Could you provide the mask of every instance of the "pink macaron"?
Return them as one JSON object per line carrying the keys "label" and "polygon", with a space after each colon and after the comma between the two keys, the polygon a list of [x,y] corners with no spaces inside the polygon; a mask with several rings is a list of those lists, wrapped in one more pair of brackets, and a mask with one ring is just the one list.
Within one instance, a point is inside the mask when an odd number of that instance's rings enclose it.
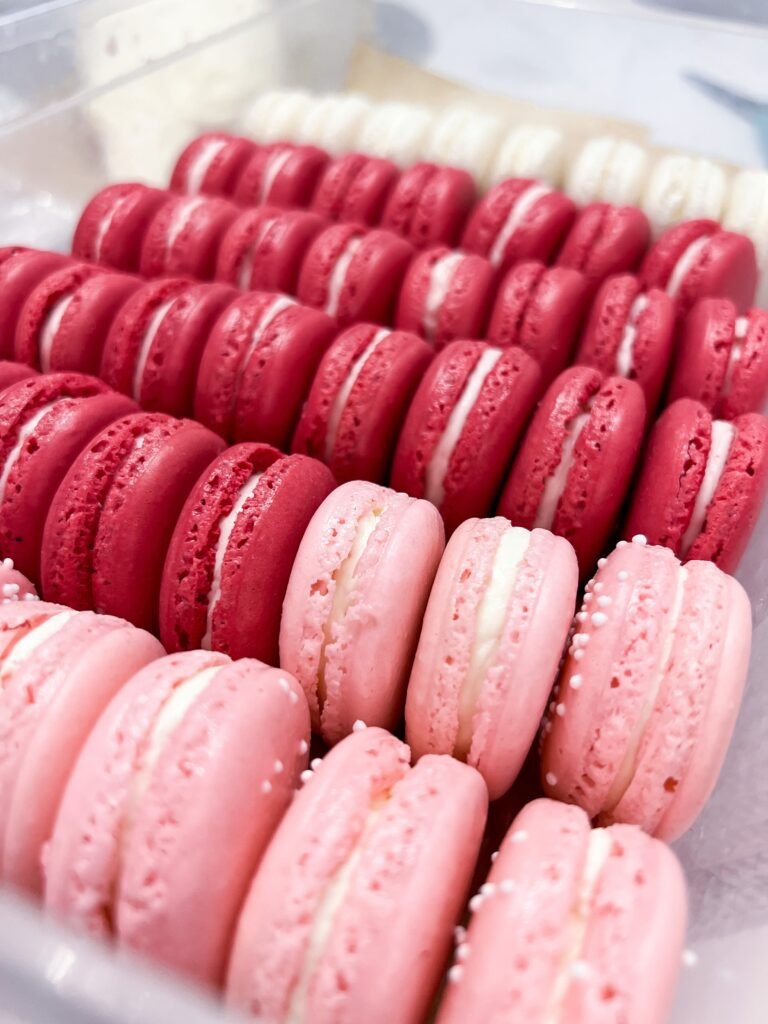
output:
{"label": "pink macaron", "polygon": [[388,476],[396,442],[410,402],[432,358],[432,348],[416,335],[365,324],[346,329],[329,347],[320,364],[293,439],[292,450],[313,456],[326,462],[339,482],[361,478],[383,483]]}
{"label": "pink macaron", "polygon": [[0,295],[3,299],[0,303],[0,359],[13,359],[15,338],[18,320],[25,303],[32,292],[45,278],[67,264],[70,260],[62,254],[14,247],[5,250],[6,255],[0,264]]}
{"label": "pink macaron", "polygon": [[597,202],[584,207],[575,220],[557,257],[557,264],[581,271],[591,283],[594,292],[608,276],[634,271],[638,267],[646,252],[651,238],[649,220],[640,209],[630,206],[615,206],[609,203]]}
{"label": "pink macaron", "polygon": [[427,599],[444,546],[444,527],[433,505],[368,482],[349,482],[334,490],[313,516],[299,548],[285,596],[280,632],[280,663],[300,681],[308,698],[314,729],[332,744],[351,732],[357,721],[393,729],[401,719],[408,676]]}
{"label": "pink macaron", "polygon": [[305,207],[309,205],[319,180],[329,161],[329,155],[315,146],[279,142],[270,145],[258,147],[247,162],[240,175],[233,193],[236,201],[245,206],[267,204],[280,207]]}
{"label": "pink macaron", "polygon": [[228,972],[227,1003],[262,1020],[330,1024],[336,1020],[372,1024],[419,1024],[427,1018],[474,869],[487,812],[487,794],[481,778],[474,770],[448,757],[424,757],[411,769],[408,746],[381,729],[369,728],[344,740],[318,766],[285,815],[255,877],[239,921]]}
{"label": "pink macaron", "polygon": [[492,265],[483,257],[442,246],[438,246],[418,254],[412,262],[405,276],[399,296],[395,323],[398,328],[420,335],[437,348],[457,339],[483,338],[494,293],[495,277]]}
{"label": "pink macaron", "polygon": [[104,264],[125,271],[134,272],[139,270],[144,237],[150,223],[158,211],[168,200],[168,192],[136,183],[110,185],[98,192],[86,205],[76,227],[72,245],[72,254],[78,258]]}
{"label": "pink macaron", "polygon": [[680,836],[695,820],[714,787],[730,741],[747,674],[751,640],[751,608],[746,593],[737,582],[710,562],[692,561],[683,566],[667,548],[648,546],[640,535],[630,544],[623,542],[601,565],[588,586],[544,730],[541,771],[548,795],[577,804],[602,823],[628,822],[670,842]]}
{"label": "pink macaron", "polygon": [[417,249],[429,248],[439,245],[456,245],[476,197],[476,188],[472,177],[465,169],[419,161],[402,171],[390,194],[381,218],[381,226],[399,234],[410,242]]}
{"label": "pink macaron", "polygon": [[518,526],[547,528],[569,540],[575,548],[582,574],[589,573],[615,526],[615,521],[628,490],[642,443],[646,418],[643,391],[636,382],[617,377],[605,377],[589,367],[574,367],[563,372],[548,388],[525,436],[501,498],[498,511]]}
{"label": "pink macaron", "polygon": [[254,141],[224,132],[207,132],[192,140],[179,155],[171,175],[170,188],[181,193],[230,196],[234,191],[237,182],[246,164],[258,148]]}
{"label": "pink macaron", "polygon": [[233,662],[223,654],[197,651],[163,657],[133,676],[111,702],[91,734],[67,784],[46,860],[45,904],[48,910],[94,936],[109,938],[197,981],[218,985],[223,981],[238,914],[253,874],[291,798],[308,755],[309,717],[302,691],[287,674],[248,659]]}
{"label": "pink macaron", "polygon": [[488,514],[495,502],[502,483],[540,392],[540,372],[534,360],[518,348],[501,349],[479,341],[457,341],[447,346],[431,363],[414,397],[396,448],[391,480],[392,486],[415,496],[427,498],[440,510],[449,533],[466,519]]}
{"label": "pink macaron", "polygon": [[710,559],[726,572],[733,572],[738,564],[756,523],[768,485],[768,417],[755,413],[744,414],[731,421],[715,419],[703,405],[691,399],[679,399],[665,410],[652,430],[642,462],[641,472],[633,493],[624,535],[645,534],[651,543],[669,547],[682,559]]}
{"label": "pink macaron", "polygon": [[519,772],[538,731],[554,680],[575,608],[579,573],[575,554],[569,542],[544,530],[528,531],[499,518],[467,520],[454,532],[443,555],[429,599],[407,692],[406,737],[416,758],[428,753],[451,754],[478,769],[486,781],[492,801],[507,791]]}
{"label": "pink macaron", "polygon": [[682,962],[687,912],[686,882],[678,860],[665,844],[628,825],[593,829],[582,810],[549,800],[535,800],[518,814],[502,843],[488,877],[471,903],[472,915],[468,928],[458,931],[455,962],[448,972],[448,984],[436,1018],[437,1024],[466,1024],[479,1021],[562,1022],[569,1024],[591,1024],[623,1021],[641,1024],[667,1024]]}
{"label": "pink macaron", "polygon": [[355,153],[348,153],[329,162],[319,181],[311,203],[311,209],[328,220],[340,222],[346,221],[375,226],[380,222],[385,203],[399,176],[399,170],[391,160]]}
{"label": "pink macaron", "polygon": [[303,210],[286,210],[266,205],[241,212],[230,224],[219,245],[215,274],[217,280],[235,285],[242,290],[260,290],[296,294],[300,270],[305,256],[314,239],[327,224],[318,214]]}
{"label": "pink macaron", "polygon": [[219,245],[225,233],[240,212],[240,208],[227,199],[219,197],[177,195],[168,193],[166,199],[148,225],[142,245],[139,269],[143,276],[185,275],[208,281],[214,277]]}

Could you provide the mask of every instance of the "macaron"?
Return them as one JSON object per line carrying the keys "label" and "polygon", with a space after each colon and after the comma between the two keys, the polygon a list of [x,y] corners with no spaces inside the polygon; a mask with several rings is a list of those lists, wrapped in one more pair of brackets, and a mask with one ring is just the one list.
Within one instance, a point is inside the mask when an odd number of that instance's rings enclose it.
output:
{"label": "macaron", "polygon": [[136,183],[110,185],[99,191],[86,205],[75,229],[72,247],[72,254],[81,259],[104,264],[124,271],[135,272],[140,270],[141,253],[145,233],[156,213],[168,200],[168,192]]}
{"label": "macaron", "polygon": [[494,270],[490,262],[478,255],[438,246],[419,253],[412,261],[404,278],[399,297],[395,322],[398,329],[418,333],[438,349],[457,339],[483,337],[494,293],[495,279]]}
{"label": "macaron", "polygon": [[491,188],[476,205],[468,221],[462,237],[462,247],[487,258],[493,267],[503,271],[522,260],[538,260],[549,264],[570,229],[576,215],[576,206],[570,198],[537,180],[530,179],[508,178]]}
{"label": "macaron", "polygon": [[215,274],[217,280],[235,285],[242,290],[261,290],[296,294],[300,269],[310,245],[327,223],[318,215],[304,210],[285,210],[267,206],[243,211],[234,219],[222,238],[218,251]]}
{"label": "macaron", "polygon": [[206,132],[192,140],[181,152],[174,166],[170,181],[170,189],[187,194],[231,195],[246,164],[258,147],[249,139],[223,132]]}
{"label": "macaron", "polygon": [[431,126],[422,155],[426,159],[439,163],[460,167],[471,173],[481,188],[487,185],[493,164],[505,134],[506,121],[501,117],[482,111],[475,105],[455,105],[431,114]]}
{"label": "macaron", "polygon": [[160,596],[160,636],[169,652],[197,648],[220,651],[233,657],[255,657],[270,664],[277,664],[280,612],[292,565],[304,532],[314,512],[335,486],[331,473],[322,463],[301,455],[286,456],[267,445],[245,443],[228,448],[205,469],[191,491],[175,527],[164,566]]}
{"label": "macaron", "polygon": [[234,190],[234,200],[244,206],[267,204],[278,207],[308,207],[319,180],[329,161],[329,155],[318,147],[310,145],[297,145],[287,142],[278,142],[271,145],[258,147],[247,162],[240,175]]}
{"label": "macaron", "polygon": [[398,293],[414,250],[408,242],[391,232],[377,229],[368,230],[354,224],[337,224],[329,227],[316,236],[309,248],[301,268],[296,295],[302,303],[321,309],[341,326],[367,321],[387,325],[391,323]]}
{"label": "macaron", "polygon": [[727,199],[721,226],[729,230],[742,233],[751,239],[755,247],[759,273],[756,304],[762,308],[768,308],[768,174],[765,170],[749,169],[736,172],[729,187]]}
{"label": "macaron", "polygon": [[430,754],[451,754],[479,770],[486,782],[491,800],[501,797],[514,782],[535,739],[552,688],[575,609],[579,574],[575,553],[569,542],[544,530],[529,531],[498,518],[466,520],[451,536],[439,567],[429,599],[407,691],[406,712],[406,737],[415,757]]}
{"label": "macaron", "polygon": [[642,199],[642,206],[651,222],[655,234],[659,234],[671,225],[698,218],[707,218],[717,221],[721,220],[728,194],[729,182],[725,166],[708,159],[681,153],[666,153],[657,158],[652,168]]}
{"label": "macaron", "polygon": [[98,374],[105,341],[114,318],[123,305],[140,286],[140,281],[134,276],[102,269],[93,265],[73,261],[68,265],[46,276],[29,295],[20,313],[15,333],[14,350],[15,358],[45,372],[64,371]]}
{"label": "macaron", "polygon": [[555,187],[561,186],[566,158],[566,140],[564,132],[553,125],[537,122],[521,122],[516,124],[502,138],[491,164],[488,181],[490,187],[510,178],[521,178],[534,179]]}
{"label": "macaron", "polygon": [[768,394],[768,312],[755,308],[739,317],[735,305],[728,299],[709,298],[700,300],[686,317],[677,352],[669,393],[670,402],[682,397],[693,398],[705,405],[716,418],[729,420],[745,413],[762,411]]}
{"label": "macaron", "polygon": [[575,202],[583,206],[596,201],[603,201],[618,205],[639,205],[646,185],[650,162],[649,152],[645,146],[626,138],[607,136],[593,136],[586,140],[577,153],[568,173],[566,190]]}
{"label": "macaron", "polygon": [[542,385],[546,386],[569,362],[589,305],[590,291],[587,279],[578,271],[562,267],[547,267],[540,261],[519,262],[507,272],[502,280],[494,303],[486,336],[489,341],[498,346],[516,345],[534,358],[541,369]]}
{"label": "macaron", "polygon": [[593,293],[605,279],[612,275],[633,271],[638,267],[646,252],[650,241],[650,228],[648,220],[643,212],[632,206],[615,206],[609,203],[592,203],[582,209],[573,224],[557,257],[558,265],[580,270],[593,285]]}
{"label": "macaron", "polygon": [[396,448],[391,481],[393,487],[431,502],[440,510],[449,534],[465,519],[489,514],[540,392],[540,372],[533,358],[515,347],[501,349],[477,340],[451,343],[432,361],[414,397]]}
{"label": "macaron", "polygon": [[314,94],[302,89],[272,89],[260,93],[245,111],[244,120],[247,126],[249,135],[261,143],[273,142],[295,138],[306,116],[315,109],[320,99]]}
{"label": "macaron", "polygon": [[674,303],[663,290],[656,287],[644,292],[640,281],[634,274],[610,276],[601,286],[595,298],[575,359],[576,364],[591,366],[607,375],[615,374],[638,382],[643,389],[649,414],[655,410],[666,381],[673,354],[676,321]]}
{"label": "macaron", "polygon": [[591,830],[587,816],[578,808],[541,798],[523,807],[506,834],[487,879],[470,904],[473,909],[468,928],[460,930],[448,984],[436,1018],[437,1024],[464,1024],[473,1020],[561,1021],[570,1024],[623,1021],[663,1024],[669,1020],[683,957],[687,914],[686,881],[676,855],[663,843],[626,824]]}
{"label": "macaron", "polygon": [[481,778],[474,770],[448,757],[426,757],[410,768],[408,746],[383,730],[370,728],[347,738],[324,758],[287,811],[253,881],[238,924],[228,972],[226,998],[228,1005],[262,1020],[325,1024],[334,1020],[365,1021],[369,1024],[418,1024],[427,1018],[474,868],[487,813],[487,794]]}
{"label": "macaron", "polygon": [[746,236],[722,230],[714,220],[698,219],[677,225],[666,230],[648,252],[641,270],[641,280],[646,289],[656,287],[664,289],[675,302],[680,316],[684,316],[700,299],[707,297],[720,297],[732,299],[739,313],[745,312],[754,300],[757,283],[757,265],[754,245]]}
{"label": "macaron", "polygon": [[444,546],[444,525],[433,505],[368,482],[347,482],[333,491],[315,513],[301,541],[284,600],[280,634],[280,664],[299,680],[308,698],[314,731],[333,744],[351,732],[357,721],[393,729],[401,719],[406,684],[428,595]]}
{"label": "macaron", "polygon": [[336,331],[333,321],[319,310],[304,308],[288,297],[264,292],[252,292],[235,299],[214,325],[201,360],[194,403],[195,417],[229,441],[264,441],[286,451],[317,368]]}
{"label": "macaron", "polygon": [[[373,104],[362,95],[349,92],[332,92],[324,94],[307,94],[308,98],[305,109],[299,117],[293,134],[297,140],[306,143],[314,143],[335,157],[355,149],[362,125],[371,115],[375,109]],[[290,137],[283,133],[282,138]]]}
{"label": "macaron", "polygon": [[19,601],[38,600],[36,589],[32,582],[15,568],[13,560],[5,557],[0,563],[0,604],[14,603]]}
{"label": "macaron", "polygon": [[0,294],[2,298],[0,305],[0,359],[13,359],[16,328],[21,311],[29,295],[46,277],[67,264],[68,258],[59,253],[23,249],[17,250],[9,249],[6,256],[0,264]]}
{"label": "macaron", "polygon": [[157,639],[121,620],[38,601],[24,601],[0,607],[0,671],[4,683],[0,697],[0,734],[3,738],[0,762],[0,873],[3,883],[35,896],[43,895],[42,855],[53,829],[65,785],[86,739],[108,702],[135,672],[165,653]]}
{"label": "macaron", "polygon": [[637,382],[614,376],[606,377],[590,367],[577,366],[562,372],[548,388],[527,431],[501,497],[498,512],[520,527],[549,529],[572,542],[583,575],[589,572],[606,543],[628,490],[644,436],[646,413],[643,392]]}
{"label": "macaron", "polygon": [[634,543],[621,545],[600,566],[586,593],[544,731],[541,771],[548,796],[579,805],[600,824],[622,822],[639,825],[647,832],[671,843],[690,827],[712,791],[725,758],[747,676],[752,631],[750,602],[740,584],[710,562],[692,561],[683,566],[667,548],[647,546],[641,536]]}
{"label": "macaron", "polygon": [[411,400],[432,358],[432,350],[426,342],[414,335],[362,323],[347,329],[332,342],[320,363],[291,445],[294,451],[314,456],[327,464],[339,482],[361,478],[382,483],[388,476],[396,442]]}
{"label": "macaron", "polygon": [[174,275],[185,275],[204,280],[213,279],[221,239],[240,211],[234,203],[221,197],[175,195],[168,192],[166,202],[161,206],[147,227],[142,246],[139,269],[142,276],[151,277]]}
{"label": "macaron", "polygon": [[355,139],[355,149],[394,161],[399,167],[406,167],[423,158],[428,138],[434,119],[434,113],[423,105],[414,102],[384,101],[370,105],[358,128]]}
{"label": "macaron", "polygon": [[627,535],[644,534],[653,543],[671,548],[682,560],[705,559],[713,561],[725,572],[733,572],[738,564],[757,520],[768,483],[768,417],[755,413],[747,413],[730,421],[715,419],[703,404],[690,399],[679,399],[668,407],[658,419],[651,433],[644,456],[640,475],[633,493],[625,530]]}
{"label": "macaron", "polygon": [[43,539],[41,561],[42,590],[45,598],[79,609],[90,609],[117,615],[157,633],[159,592],[163,563],[182,508],[201,472],[222,451],[223,441],[200,424],[156,413],[138,413],[121,418],[108,426],[87,445],[69,468],[49,508]]}
{"label": "macaron", "polygon": [[10,361],[0,360],[0,391],[22,380],[35,375],[35,371],[30,367],[26,365]]}
{"label": "macaron", "polygon": [[77,374],[48,374],[24,379],[0,392],[0,551],[7,557],[11,557],[19,570],[36,583],[40,578],[40,549],[46,516],[60,482],[83,448],[107,425],[136,408],[129,399],[112,391],[95,378]]}
{"label": "macaron", "polygon": [[399,176],[398,168],[392,161],[359,153],[348,153],[329,162],[319,180],[310,208],[329,221],[346,221],[370,225],[378,224],[388,197]]}
{"label": "macaron", "polygon": [[463,169],[420,161],[404,169],[391,191],[381,217],[380,226],[403,236],[417,249],[430,248],[437,245],[456,245],[476,198],[476,188],[471,175]]}
{"label": "macaron", "polygon": [[134,398],[144,409],[183,416],[192,414],[198,370],[205,345],[218,318],[239,294],[232,286],[210,283],[195,283],[183,278],[164,278],[144,283],[122,307],[113,321],[104,345],[99,374],[111,387]]}
{"label": "macaron", "polygon": [[223,980],[238,913],[253,874],[292,796],[308,757],[309,718],[302,692],[288,675],[249,659],[233,662],[223,654],[199,651],[162,657],[134,675],[110,703],[91,734],[68,781],[46,859],[45,908],[92,936],[111,939],[199,982],[218,986]]}

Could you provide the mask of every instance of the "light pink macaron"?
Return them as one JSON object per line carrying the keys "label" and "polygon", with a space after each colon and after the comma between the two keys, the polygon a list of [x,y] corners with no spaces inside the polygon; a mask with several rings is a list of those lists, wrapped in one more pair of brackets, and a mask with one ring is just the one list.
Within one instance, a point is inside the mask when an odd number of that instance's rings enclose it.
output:
{"label": "light pink macaron", "polygon": [[386,731],[370,727],[343,740],[320,764],[289,809],[255,877],[239,921],[228,972],[227,1001],[236,1008],[270,1022],[397,1024],[418,1024],[426,1019],[450,946],[452,931],[466,899],[486,818],[487,793],[479,773],[449,757],[425,757],[412,769],[408,747]]}
{"label": "light pink macaron", "polygon": [[523,807],[505,836],[486,882],[470,902],[472,915],[468,930],[458,930],[455,962],[448,972],[448,986],[436,1018],[437,1024],[475,1024],[481,1022],[595,1024],[667,1024],[681,965],[687,913],[686,883],[678,860],[665,844],[626,824],[591,830],[587,816],[582,810],[549,800],[537,800]]}
{"label": "light pink macaron", "polygon": [[444,524],[432,504],[369,482],[352,481],[334,490],[314,514],[301,543],[287,588],[280,631],[280,665],[296,677],[307,695],[314,729],[332,744],[351,732],[356,722],[394,729],[402,715],[406,684],[430,588],[444,547]]}
{"label": "light pink macaron", "polygon": [[107,708],[89,739],[66,788],[47,858],[45,899],[48,909],[95,936],[109,937],[201,982],[221,983],[237,918],[254,870],[289,802],[307,761],[310,722],[305,699],[295,681],[284,673],[247,658],[233,663],[225,654],[197,651],[166,656],[133,677]]}
{"label": "light pink macaron", "polygon": [[429,753],[450,753],[478,769],[486,780],[492,800],[501,796],[514,781],[534,740],[556,676],[561,654],[575,610],[579,565],[569,542],[544,530],[513,527],[506,518],[466,520],[452,535],[440,564],[428,604],[407,693],[406,712],[406,737],[416,757]]}
{"label": "light pink macaron", "polygon": [[751,607],[743,587],[710,562],[690,561],[683,566],[669,549],[647,545],[640,535],[629,544],[624,541],[600,563],[596,576],[589,582],[544,729],[542,757],[543,779],[547,795],[578,804],[601,823],[630,822],[669,842],[677,838],[693,823],[715,786],[733,730],[747,674],[751,642]]}

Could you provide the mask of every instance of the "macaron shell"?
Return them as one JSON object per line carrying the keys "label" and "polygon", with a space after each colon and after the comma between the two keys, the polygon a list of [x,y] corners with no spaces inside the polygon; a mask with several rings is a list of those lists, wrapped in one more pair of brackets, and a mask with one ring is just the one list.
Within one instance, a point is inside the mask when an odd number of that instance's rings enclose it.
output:
{"label": "macaron shell", "polygon": [[[170,182],[170,189],[189,194],[199,192],[204,194],[228,196],[233,193],[236,183],[246,164],[253,154],[257,147],[251,140],[222,132],[209,132],[201,135],[191,141],[180,154],[173,169]],[[218,143],[223,143],[208,162],[198,188],[190,188],[189,176],[195,169],[196,163],[209,147]]]}
{"label": "macaron shell", "polygon": [[[327,223],[319,215],[305,210],[283,210],[268,205],[242,211],[230,224],[219,245],[215,274],[217,280],[251,289],[296,294],[300,269],[310,244]],[[244,271],[247,260],[250,264],[250,271]]]}
{"label": "macaron shell", "polygon": [[58,270],[68,262],[68,258],[62,254],[35,250],[22,250],[11,253],[0,265],[0,292],[4,300],[0,304],[0,359],[13,359],[15,334],[18,320],[25,302],[32,291],[43,281],[46,276]]}
{"label": "macaron shell", "polygon": [[681,312],[687,311],[700,298],[708,296],[722,296],[731,298],[739,312],[744,312],[754,303],[757,287],[758,272],[754,244],[746,236],[731,232],[718,231],[712,238],[703,255],[682,283],[678,299],[678,307]]}
{"label": "macaron shell", "polygon": [[69,294],[76,294],[80,287],[91,277],[99,273],[98,267],[84,263],[72,261],[69,265],[63,267],[57,271],[46,275],[42,280],[28,295],[18,316],[13,343],[13,358],[41,370],[40,336],[41,330],[48,315],[59,300]]}
{"label": "macaron shell", "polygon": [[606,203],[593,203],[584,208],[576,219],[557,258],[558,265],[580,270],[592,283],[595,290],[609,275],[633,271],[640,263],[650,243],[650,225],[644,213],[633,206],[616,206]]}
{"label": "macaron shell", "polygon": [[10,361],[0,360],[0,391],[13,385],[20,381],[36,375],[36,372],[31,367]]}
{"label": "macaron shell", "polygon": [[356,153],[349,153],[330,162],[326,167],[312,199],[311,209],[331,221],[348,221],[370,225],[378,224],[389,194],[396,182],[399,175],[398,169],[392,161]]}
{"label": "macaron shell", "polygon": [[[240,212],[238,207],[228,200],[220,197],[178,196],[168,194],[168,198],[155,215],[147,228],[141,250],[139,270],[143,277],[155,277],[167,275],[185,275],[204,280],[212,279],[215,271],[219,245],[223,236]],[[177,228],[176,223],[178,217],[184,218],[181,226]],[[169,245],[169,235],[172,231],[172,238]]]}
{"label": "macaron shell", "polygon": [[[278,207],[305,207],[309,205],[320,178],[329,160],[328,154],[314,146],[278,142],[273,145],[260,147],[249,160],[239,178],[234,193],[234,198],[239,203],[246,206],[266,203]],[[281,163],[273,177],[268,164],[277,158]],[[282,162],[282,154],[287,154],[287,158]],[[273,179],[269,183],[267,177]]]}
{"label": "macaron shell", "polygon": [[471,175],[463,169],[420,162],[405,169],[392,190],[381,219],[381,226],[402,235],[418,250],[441,244],[452,245],[457,243],[462,229],[476,198],[476,188]]}
{"label": "macaron shell", "polygon": [[76,226],[71,253],[78,258],[99,263],[129,272],[139,272],[141,251],[146,231],[158,210],[167,202],[168,192],[136,183],[128,183],[107,186],[96,194],[86,206]]}

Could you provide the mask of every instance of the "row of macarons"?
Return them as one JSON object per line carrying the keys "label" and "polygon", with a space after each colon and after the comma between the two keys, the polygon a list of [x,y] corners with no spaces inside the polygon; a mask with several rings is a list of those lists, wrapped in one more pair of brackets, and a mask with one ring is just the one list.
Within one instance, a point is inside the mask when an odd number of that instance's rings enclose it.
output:
{"label": "row of macarons", "polygon": [[230,1006],[260,1019],[307,1024],[339,1019],[422,1024],[445,981],[435,1018],[441,1024],[486,1019],[512,999],[538,1018],[588,1024],[597,1008],[641,1015],[645,1024],[664,1024],[673,997],[685,935],[686,885],[679,863],[665,844],[633,825],[611,824],[591,829],[587,812],[550,799],[536,799],[514,814],[529,796],[525,786],[506,804],[490,804],[482,776],[472,767],[444,754],[422,756],[412,765],[412,750],[394,735],[361,722],[323,758],[311,749],[310,713],[303,690],[287,671],[203,650],[167,655],[152,636],[120,619],[37,600],[30,584],[7,561],[0,565],[0,676],[0,723],[8,739],[0,767],[0,879],[41,901],[50,915],[220,992]]}

